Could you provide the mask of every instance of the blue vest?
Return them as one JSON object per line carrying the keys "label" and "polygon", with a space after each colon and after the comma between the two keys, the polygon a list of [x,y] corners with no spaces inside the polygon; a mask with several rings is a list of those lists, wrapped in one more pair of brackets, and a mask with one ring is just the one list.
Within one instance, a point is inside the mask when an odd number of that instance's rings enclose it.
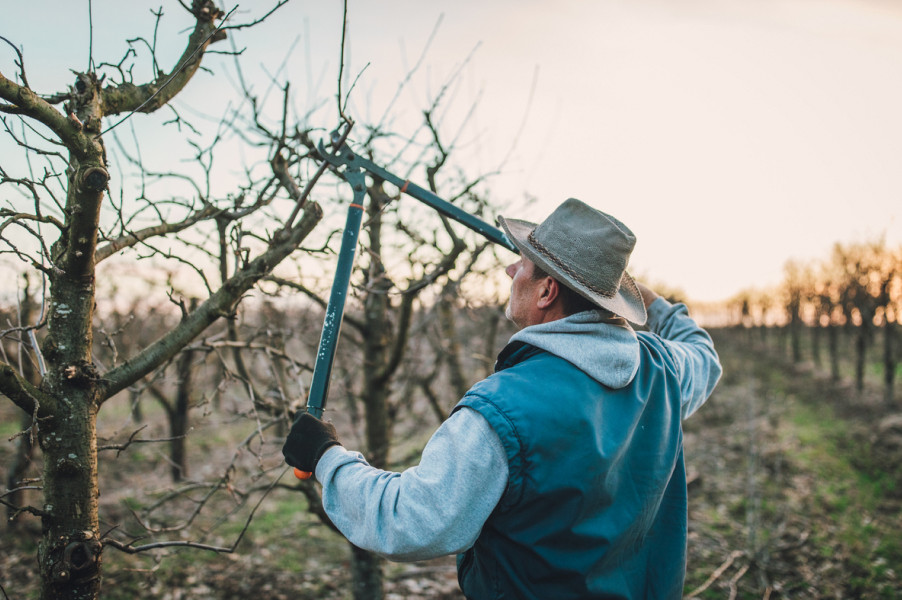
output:
{"label": "blue vest", "polygon": [[495,374],[475,385],[458,404],[479,411],[497,432],[508,454],[509,485],[472,548],[457,558],[460,587],[468,599],[554,600],[600,598],[659,599],[681,598],[685,570],[687,530],[687,497],[680,412],[680,386],[674,363],[662,341],[654,334],[639,333],[640,367],[635,379],[624,389],[609,389],[564,359],[521,342],[511,343],[499,357]]}

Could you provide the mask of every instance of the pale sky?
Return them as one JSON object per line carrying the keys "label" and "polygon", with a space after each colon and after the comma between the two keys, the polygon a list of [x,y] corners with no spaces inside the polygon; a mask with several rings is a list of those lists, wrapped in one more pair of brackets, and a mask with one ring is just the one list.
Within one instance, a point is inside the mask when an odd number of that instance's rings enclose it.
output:
{"label": "pale sky", "polygon": [[[453,100],[463,114],[478,100],[476,111],[463,134],[457,161],[472,174],[496,169],[518,140],[501,174],[490,181],[491,193],[506,215],[540,221],[564,198],[575,196],[623,220],[639,237],[630,267],[634,274],[681,288],[694,300],[723,300],[744,288],[778,284],[787,258],[825,259],[833,242],[869,241],[883,234],[894,246],[902,242],[902,7],[887,0],[582,0],[454,0],[350,0],[346,76],[359,79],[351,96],[350,112],[362,122],[379,116],[435,31],[428,53],[398,103],[403,113],[392,125],[402,137],[414,127],[413,120],[467,57]],[[299,104],[307,97],[334,99],[342,2],[292,1],[272,21],[236,37],[239,46],[247,46],[245,73],[274,72],[296,42],[280,75],[289,79]],[[87,67],[87,2],[16,2],[4,7],[0,34],[23,46],[32,87],[51,93],[72,80],[68,70]],[[153,21],[146,8],[163,4],[175,33],[186,23],[176,2],[117,2],[93,0],[95,60],[119,61],[125,38],[152,34]],[[184,103],[209,101],[211,87],[194,84]],[[0,71],[11,77],[12,52],[0,49]],[[323,114],[321,128],[334,126],[334,118]],[[248,5],[259,14],[261,0]]]}

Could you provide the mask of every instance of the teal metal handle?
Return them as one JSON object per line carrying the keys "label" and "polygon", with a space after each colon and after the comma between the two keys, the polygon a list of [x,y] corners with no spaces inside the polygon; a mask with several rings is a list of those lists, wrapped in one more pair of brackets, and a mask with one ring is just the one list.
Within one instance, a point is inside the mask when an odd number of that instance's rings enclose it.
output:
{"label": "teal metal handle", "polygon": [[319,154],[328,162],[337,168],[344,166],[347,172],[358,172],[363,170],[396,186],[404,193],[420,201],[434,209],[438,212],[458,222],[493,242],[502,246],[515,253],[520,252],[501,230],[489,224],[477,217],[446,201],[432,192],[394,174],[353,152],[349,146],[342,144],[333,154],[326,151],[324,144],[321,140],[318,146]]}
{"label": "teal metal handle", "polygon": [[306,411],[317,418],[322,418],[325,407],[333,364],[339,336],[362,219],[366,189],[365,172],[395,185],[404,193],[424,203],[437,211],[515,253],[520,253],[501,230],[446,201],[430,191],[397,176],[355,153],[343,143],[330,154],[321,140],[318,146],[319,154],[352,186],[354,198],[349,207],[334,278],[327,307],[314,367],[314,371],[307,400]]}

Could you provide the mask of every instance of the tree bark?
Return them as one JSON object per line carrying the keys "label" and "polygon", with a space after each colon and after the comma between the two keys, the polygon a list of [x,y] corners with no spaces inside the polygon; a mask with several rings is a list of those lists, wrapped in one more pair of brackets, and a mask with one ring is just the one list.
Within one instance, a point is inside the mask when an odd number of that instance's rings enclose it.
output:
{"label": "tree bark", "polygon": [[457,292],[457,285],[450,280],[443,290],[437,307],[442,341],[441,345],[444,351],[452,391],[457,398],[462,397],[470,387],[470,383],[464,375],[460,358],[461,346],[455,322],[455,315],[454,298]]}
{"label": "tree bark", "polygon": [[[194,353],[189,350],[184,350],[176,363],[177,381],[177,387],[174,405],[170,417],[170,443],[171,475],[173,482],[181,482],[188,474],[186,444],[189,425],[189,406],[192,389],[192,364]],[[196,304],[194,298],[191,303]]]}
{"label": "tree bark", "polygon": [[[371,189],[367,209],[368,256],[370,260],[365,282],[363,337],[362,401],[364,406],[365,436],[368,460],[375,468],[387,468],[390,432],[388,407],[390,374],[386,373],[386,367],[389,360],[391,337],[391,327],[388,316],[390,301],[387,293],[391,287],[382,262],[382,216],[383,194]],[[379,556],[353,546],[351,558],[354,600],[381,600],[383,596],[383,574]]]}
{"label": "tree bark", "polygon": [[70,151],[65,230],[50,251],[55,267],[50,276],[51,304],[48,317],[48,332],[42,347],[48,370],[41,387],[54,400],[47,423],[42,423],[39,442],[44,454],[43,473],[44,515],[42,519],[43,533],[38,552],[42,582],[41,596],[44,600],[71,598],[95,598],[99,592],[102,544],[99,539],[97,500],[98,495],[96,419],[100,396],[100,379],[92,362],[93,338],[92,324],[95,304],[95,286],[94,271],[100,211],[108,179],[102,142],[96,137],[100,127],[99,86],[95,76],[80,74],[75,87],[77,94],[69,108],[85,128],[76,151]]}
{"label": "tree bark", "polygon": [[382,560],[374,554],[351,545],[352,592],[354,600],[384,600],[383,584]]}

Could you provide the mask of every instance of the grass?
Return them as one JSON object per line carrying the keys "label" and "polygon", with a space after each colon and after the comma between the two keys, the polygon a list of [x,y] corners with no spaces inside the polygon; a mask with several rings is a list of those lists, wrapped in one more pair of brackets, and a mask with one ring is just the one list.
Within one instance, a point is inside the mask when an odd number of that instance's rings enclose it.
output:
{"label": "grass", "polygon": [[897,484],[885,471],[861,467],[871,462],[869,447],[859,425],[837,418],[829,403],[801,401],[788,395],[786,405],[786,419],[781,426],[782,440],[793,447],[793,457],[799,468],[811,474],[813,503],[809,508],[833,526],[812,532],[813,542],[826,560],[842,559],[843,567],[847,572],[846,592],[854,597],[875,593],[880,597],[894,597],[899,588],[899,571],[902,567],[902,545],[898,533],[902,527],[897,504],[890,495]]}
{"label": "grass", "polygon": [[[875,449],[871,442],[876,422],[894,411],[882,401],[882,367],[868,366],[868,396],[857,395],[848,379],[835,384],[828,379],[826,359],[821,370],[808,363],[798,368],[792,365],[786,346],[779,348],[775,334],[765,346],[743,332],[721,330],[714,335],[726,371],[713,400],[688,422],[696,448],[687,448],[687,464],[696,460],[702,483],[690,497],[690,519],[696,542],[691,541],[686,591],[694,590],[717,572],[718,578],[699,598],[762,597],[769,581],[776,597],[812,599],[825,597],[884,598],[900,597],[902,586],[902,495],[899,490],[902,472],[897,459]],[[721,573],[713,570],[737,550],[744,554]],[[731,579],[740,576],[740,564],[749,567],[736,588],[728,590]],[[851,365],[852,353],[843,353],[843,363]],[[881,358],[871,351],[871,361]]]}

